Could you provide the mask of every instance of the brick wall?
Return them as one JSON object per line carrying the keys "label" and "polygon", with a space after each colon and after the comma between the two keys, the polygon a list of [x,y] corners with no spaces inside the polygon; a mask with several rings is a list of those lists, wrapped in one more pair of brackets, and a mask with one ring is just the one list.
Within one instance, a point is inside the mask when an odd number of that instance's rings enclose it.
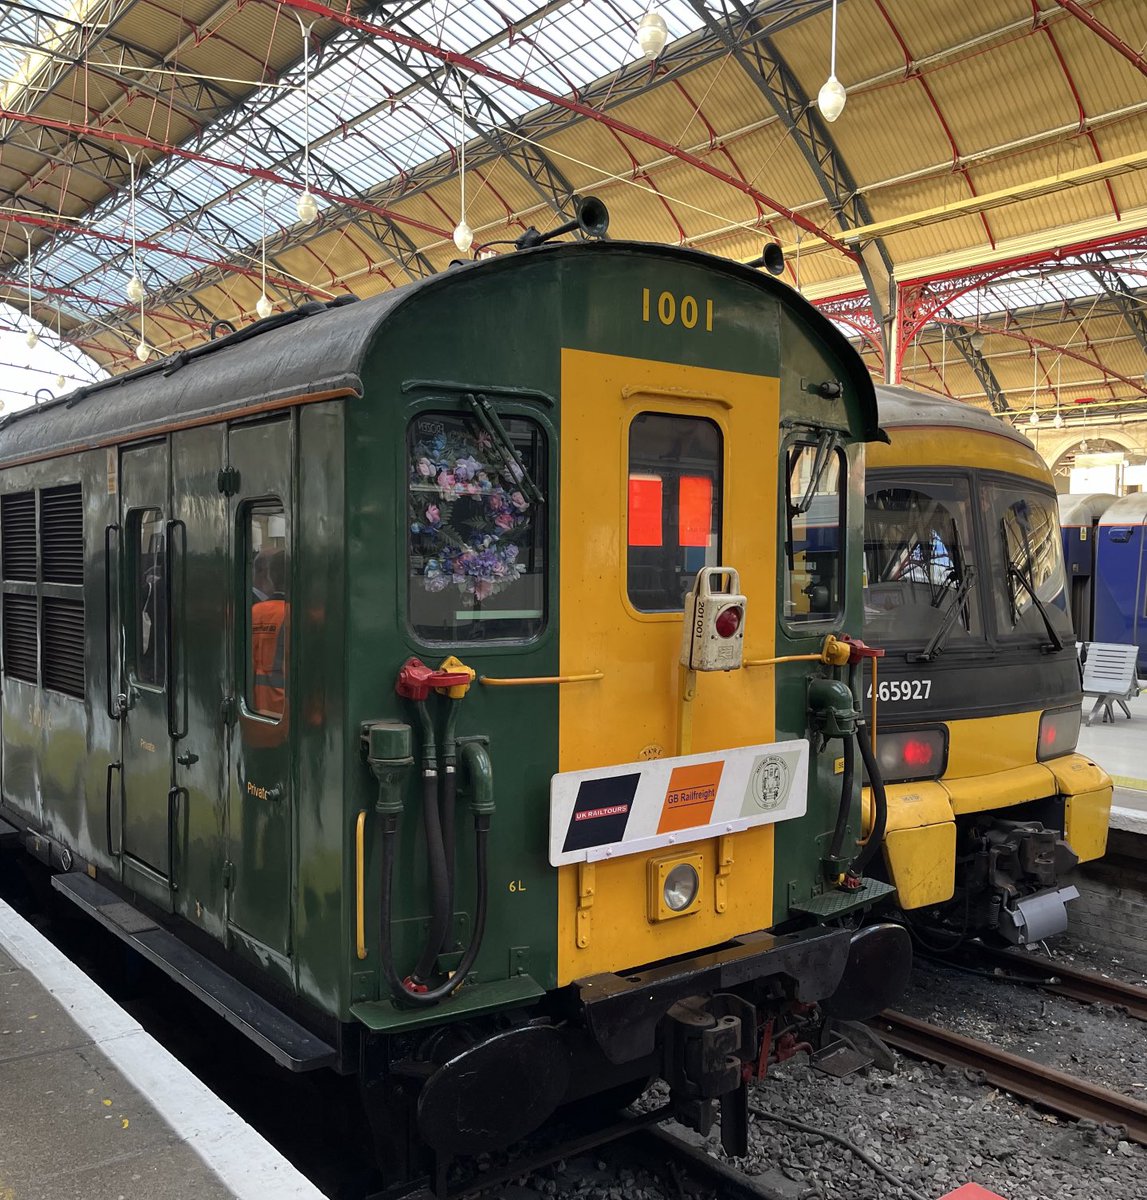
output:
{"label": "brick wall", "polygon": [[1070,881],[1080,890],[1080,898],[1069,905],[1069,934],[1095,953],[1095,966],[1101,969],[1106,959],[1118,959],[1124,969],[1147,974],[1147,837],[1112,830],[1106,858],[1079,868]]}

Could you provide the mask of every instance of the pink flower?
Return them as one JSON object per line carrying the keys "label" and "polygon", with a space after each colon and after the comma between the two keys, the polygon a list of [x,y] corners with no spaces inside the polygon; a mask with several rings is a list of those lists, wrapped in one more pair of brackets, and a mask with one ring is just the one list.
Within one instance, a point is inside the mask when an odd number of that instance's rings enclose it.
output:
{"label": "pink flower", "polygon": [[494,590],[494,585],[492,581],[482,580],[477,580],[474,585],[473,591],[476,600],[481,601],[490,596]]}
{"label": "pink flower", "polygon": [[428,458],[423,457],[418,460],[417,467],[419,475],[425,478],[431,477],[434,472],[434,466]]}
{"label": "pink flower", "polygon": [[453,474],[446,471],[441,471],[437,477],[438,486],[444,489],[452,489],[456,482]]}
{"label": "pink flower", "polygon": [[514,527],[514,519],[512,514],[508,512],[499,512],[495,517],[494,523],[496,528],[503,531],[508,531]]}
{"label": "pink flower", "polygon": [[529,503],[520,491],[516,491],[510,494],[510,500],[514,508],[519,512],[523,512],[529,507]]}
{"label": "pink flower", "polygon": [[440,508],[436,505],[429,505],[426,510],[426,521],[433,525],[437,525],[440,521]]}

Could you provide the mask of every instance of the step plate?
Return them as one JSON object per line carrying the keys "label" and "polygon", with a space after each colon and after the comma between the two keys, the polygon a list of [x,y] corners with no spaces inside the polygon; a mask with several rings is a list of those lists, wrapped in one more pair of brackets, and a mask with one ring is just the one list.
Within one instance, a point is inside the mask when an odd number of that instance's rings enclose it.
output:
{"label": "step plate", "polygon": [[194,995],[264,1050],[279,1064],[297,1073],[334,1065],[337,1052],[259,995],[84,873],[55,874],[51,881],[53,887]]}

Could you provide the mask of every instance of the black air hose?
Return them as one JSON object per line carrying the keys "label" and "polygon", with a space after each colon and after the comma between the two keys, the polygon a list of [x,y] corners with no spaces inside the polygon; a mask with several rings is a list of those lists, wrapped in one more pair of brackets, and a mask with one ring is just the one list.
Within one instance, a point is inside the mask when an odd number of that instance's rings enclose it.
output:
{"label": "black air hose", "polygon": [[415,981],[421,983],[432,976],[435,963],[451,930],[452,920],[452,901],[439,805],[437,768],[426,766],[423,773],[423,819],[427,853],[428,883],[431,901],[431,921],[425,944],[412,975]]}
{"label": "black air hose", "polygon": [[873,752],[867,726],[863,719],[857,723],[856,739],[867,774],[873,798],[874,810],[873,826],[863,847],[849,868],[849,874],[859,876],[881,846],[886,832],[888,808],[884,782]]}
{"label": "black air hose", "polygon": [[394,966],[392,939],[392,888],[397,839],[397,821],[384,825],[382,852],[382,872],[380,914],[381,934],[381,957],[384,973],[397,1000],[418,1006],[437,1003],[451,995],[463,982],[474,965],[483,941],[488,908],[488,868],[487,839],[490,823],[489,813],[475,814],[475,841],[477,898],[473,933],[469,944],[454,974],[437,988],[424,991],[413,990],[399,976]]}
{"label": "black air hose", "polygon": [[836,823],[828,854],[830,860],[838,862],[841,858],[845,836],[850,815],[854,777],[855,752],[852,736],[844,736],[843,741],[843,769],[841,785],[841,794]]}

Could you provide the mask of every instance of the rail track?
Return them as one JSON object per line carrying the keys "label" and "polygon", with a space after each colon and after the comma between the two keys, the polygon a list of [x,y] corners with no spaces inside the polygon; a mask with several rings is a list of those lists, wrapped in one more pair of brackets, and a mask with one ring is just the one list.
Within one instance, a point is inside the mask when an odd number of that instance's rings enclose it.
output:
{"label": "rail track", "polygon": [[1037,1106],[1064,1116],[1123,1126],[1130,1140],[1147,1146],[1147,1104],[1038,1062],[897,1012],[887,1011],[870,1023],[886,1043],[915,1057],[935,1062],[971,1068],[982,1072],[989,1083]]}
{"label": "rail track", "polygon": [[671,1116],[667,1106],[656,1110],[628,1116],[579,1137],[564,1138],[533,1153],[518,1155],[467,1179],[450,1179],[444,1174],[433,1184],[412,1190],[386,1191],[370,1195],[367,1200],[474,1200],[502,1195],[503,1186],[541,1171],[560,1161],[590,1153],[606,1160],[619,1171],[641,1169],[665,1178],[666,1194],[679,1193],[686,1178],[709,1189],[715,1200],[785,1200],[779,1193],[679,1137],[661,1124]]}
{"label": "rail track", "polygon": [[1020,951],[1014,951],[978,945],[969,961],[992,964],[1009,971],[1008,977],[1035,983],[1044,990],[1085,1003],[1115,1005],[1135,1019],[1147,1021],[1147,988],[1107,978],[1096,973]]}

